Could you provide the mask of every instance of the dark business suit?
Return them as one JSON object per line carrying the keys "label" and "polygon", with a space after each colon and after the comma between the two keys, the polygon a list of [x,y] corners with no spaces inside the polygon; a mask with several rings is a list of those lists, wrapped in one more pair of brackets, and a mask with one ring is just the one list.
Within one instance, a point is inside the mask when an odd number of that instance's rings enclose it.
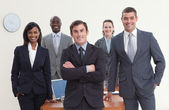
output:
{"label": "dark business suit", "polygon": [[[99,48],[102,48],[104,52],[104,56],[106,60],[106,66],[105,64],[106,68],[106,76],[105,80],[107,81],[108,79],[108,75],[110,72],[111,59],[111,55],[109,51],[109,54],[107,48],[105,38],[104,37],[96,41],[95,46]],[[110,47],[110,52],[111,50],[111,45]],[[112,38],[111,39],[112,41]]]}
{"label": "dark business suit", "polygon": [[[15,97],[17,93],[21,93],[18,97],[19,102],[22,110],[39,110],[38,107],[42,105],[46,99],[50,99],[52,98],[51,83],[50,64],[48,50],[39,46],[38,46],[34,63],[32,68],[30,63],[28,47],[26,46],[19,46],[15,48],[14,56],[13,65],[11,73],[12,87],[14,95]],[[35,105],[31,104],[28,106],[29,101]],[[29,100],[34,98],[34,101],[33,102]],[[24,94],[24,96],[22,95],[21,94]]]}
{"label": "dark business suit", "polygon": [[[115,89],[115,80],[117,73],[117,67],[118,63],[120,63],[119,68],[119,90],[120,94],[124,99],[126,105],[127,103],[126,110],[137,110],[137,105],[132,102],[133,101],[127,99],[130,99],[139,100],[140,103],[143,110],[155,110],[155,104],[154,91],[155,83],[159,85],[161,81],[163,74],[165,66],[165,61],[163,55],[157,42],[152,33],[143,31],[137,29],[137,51],[135,55],[133,63],[130,60],[124,49],[124,35],[123,37],[124,32],[121,33],[114,37],[112,41],[112,48],[111,52],[112,56],[111,74],[109,76],[109,83],[108,90],[110,91],[114,91]],[[156,66],[155,69],[155,73],[153,70],[151,63],[151,59],[152,57]],[[131,105],[132,105],[136,107],[136,108],[133,109]]]}
{"label": "dark business suit", "polygon": [[[85,110],[77,107],[81,104],[82,104],[83,101],[87,102],[90,107],[91,105],[91,108],[86,108],[86,110],[101,110],[103,107],[103,83],[105,76],[105,60],[104,55],[102,49],[100,49],[88,43],[87,46],[84,57],[83,64],[81,64],[80,57],[79,55],[76,47],[75,44],[72,45],[63,51],[61,59],[61,74],[63,79],[66,80],[67,80],[66,90],[65,92],[64,107],[67,110]],[[91,65],[89,64],[94,64],[95,66],[95,72],[88,72],[87,74],[86,65]],[[76,68],[64,68],[63,65],[66,61],[70,61],[75,67]]]}

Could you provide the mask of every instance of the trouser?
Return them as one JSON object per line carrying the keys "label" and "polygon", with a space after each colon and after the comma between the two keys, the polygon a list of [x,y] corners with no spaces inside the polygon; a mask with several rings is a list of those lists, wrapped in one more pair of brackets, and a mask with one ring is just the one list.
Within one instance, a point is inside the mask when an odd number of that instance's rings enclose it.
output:
{"label": "trouser", "polygon": [[135,97],[131,98],[123,98],[124,100],[125,106],[125,110],[138,110],[138,104],[139,102],[142,109],[143,110],[155,110],[155,97],[153,92],[151,95],[147,96],[142,96],[136,95]]}
{"label": "trouser", "polygon": [[86,98],[83,98],[81,103],[76,107],[65,108],[65,110],[102,110],[104,108],[100,107],[97,107],[97,108],[90,106],[86,100]]}
{"label": "trouser", "polygon": [[36,95],[32,93],[28,94],[21,95],[21,93],[18,97],[18,99],[21,110],[40,110],[40,108],[44,103],[46,99],[46,94],[38,95]]}

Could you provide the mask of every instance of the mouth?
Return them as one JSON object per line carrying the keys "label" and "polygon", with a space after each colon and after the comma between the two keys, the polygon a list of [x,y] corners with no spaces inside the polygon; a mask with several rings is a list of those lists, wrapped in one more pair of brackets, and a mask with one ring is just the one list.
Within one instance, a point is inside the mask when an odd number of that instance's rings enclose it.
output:
{"label": "mouth", "polygon": [[31,37],[30,40],[37,40],[37,38],[35,37]]}

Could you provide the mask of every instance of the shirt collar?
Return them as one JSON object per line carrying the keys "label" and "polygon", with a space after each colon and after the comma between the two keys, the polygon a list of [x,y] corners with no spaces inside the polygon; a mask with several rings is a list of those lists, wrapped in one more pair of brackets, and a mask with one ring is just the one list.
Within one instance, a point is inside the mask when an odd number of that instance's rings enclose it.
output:
{"label": "shirt collar", "polygon": [[83,46],[79,46],[76,42],[75,45],[78,51],[80,47],[81,47],[86,51],[87,45],[87,41],[86,43],[82,45]]}
{"label": "shirt collar", "polygon": [[[135,38],[136,36],[137,38],[137,29],[136,28],[131,32]],[[126,36],[130,35],[128,34],[130,33],[124,30],[124,35]]]}
{"label": "shirt collar", "polygon": [[[104,38],[107,42],[108,41],[105,35]],[[109,40],[111,40],[111,39],[113,35],[112,35]]]}
{"label": "shirt collar", "polygon": [[[33,50],[30,42],[28,44],[28,50],[31,51]],[[35,49],[36,50],[37,50],[38,44],[37,42]]]}
{"label": "shirt collar", "polygon": [[60,31],[57,33],[52,32],[52,36],[55,37],[53,36],[61,37],[61,31]]}

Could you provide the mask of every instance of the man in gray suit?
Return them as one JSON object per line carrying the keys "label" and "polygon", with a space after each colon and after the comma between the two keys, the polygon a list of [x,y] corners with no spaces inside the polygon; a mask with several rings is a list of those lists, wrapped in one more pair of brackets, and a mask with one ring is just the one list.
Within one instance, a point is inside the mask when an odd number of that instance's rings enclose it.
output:
{"label": "man in gray suit", "polygon": [[48,49],[49,51],[50,58],[51,74],[51,79],[59,79],[61,78],[60,71],[60,61],[62,53],[62,50],[68,47],[72,44],[73,44],[72,38],[64,34],[60,31],[61,25],[61,19],[57,16],[55,16],[50,19],[50,25],[53,32],[43,37],[42,42],[42,46]]}
{"label": "man in gray suit", "polygon": [[[155,110],[155,100],[154,91],[155,87],[159,85],[161,81],[165,67],[165,61],[163,55],[157,42],[152,33],[143,31],[136,28],[136,23],[138,19],[137,14],[135,9],[131,7],[128,7],[123,10],[121,19],[124,27],[124,31],[113,38],[112,43],[112,48],[111,52],[112,58],[111,71],[109,75],[108,86],[108,93],[106,97],[107,101],[111,99],[112,94],[111,92],[115,90],[115,84],[117,72],[117,66],[119,62],[119,90],[120,96],[122,96],[124,100],[125,106],[125,110],[138,110],[138,102],[140,103],[142,110]],[[151,58],[153,58],[155,65],[155,70],[154,72],[151,63]]]}

